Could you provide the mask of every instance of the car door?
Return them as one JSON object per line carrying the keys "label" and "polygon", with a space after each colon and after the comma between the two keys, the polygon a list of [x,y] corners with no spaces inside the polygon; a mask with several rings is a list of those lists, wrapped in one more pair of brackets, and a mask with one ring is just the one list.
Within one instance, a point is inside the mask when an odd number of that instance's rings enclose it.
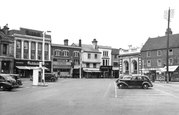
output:
{"label": "car door", "polygon": [[137,78],[136,76],[133,76],[130,81],[129,84],[131,86],[136,86]]}
{"label": "car door", "polygon": [[143,81],[143,77],[141,76],[137,76],[136,86],[142,86]]}

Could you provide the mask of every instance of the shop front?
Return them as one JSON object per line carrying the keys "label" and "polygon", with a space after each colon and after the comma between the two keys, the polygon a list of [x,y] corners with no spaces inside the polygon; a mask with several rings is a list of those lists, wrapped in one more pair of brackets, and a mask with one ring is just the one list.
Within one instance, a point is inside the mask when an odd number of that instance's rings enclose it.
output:
{"label": "shop front", "polygon": [[118,78],[119,76],[119,67],[114,67],[112,68],[113,72],[112,71],[113,74],[113,78]]}
{"label": "shop front", "polygon": [[13,73],[13,70],[12,72],[13,69],[12,70],[13,67],[13,58],[9,58],[5,57],[7,58],[0,58],[0,73]]}
{"label": "shop front", "polygon": [[100,66],[101,76],[104,78],[112,78],[112,66]]}
{"label": "shop front", "polygon": [[[39,62],[40,62],[42,61],[37,61],[33,60],[35,61],[29,60],[16,60],[15,58],[14,63],[14,73],[19,74],[21,78],[22,77],[28,78],[33,75],[33,68],[35,67],[39,67]],[[47,69],[45,69],[45,73],[51,73],[51,61],[45,61],[45,65],[43,66]]]}
{"label": "shop front", "polygon": [[101,78],[101,71],[97,68],[83,68],[83,76],[86,78]]}

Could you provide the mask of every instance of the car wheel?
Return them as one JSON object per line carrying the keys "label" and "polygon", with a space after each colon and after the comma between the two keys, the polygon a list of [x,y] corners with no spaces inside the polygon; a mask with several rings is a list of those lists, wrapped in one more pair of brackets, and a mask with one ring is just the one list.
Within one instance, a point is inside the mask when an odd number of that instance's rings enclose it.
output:
{"label": "car wheel", "polygon": [[143,87],[143,89],[148,89],[149,85],[148,87],[148,84],[144,84]]}
{"label": "car wheel", "polygon": [[124,87],[124,84],[118,84],[118,88],[121,89],[125,88]]}
{"label": "car wheel", "polygon": [[0,90],[4,91],[5,89],[6,88],[2,85],[1,87],[0,85]]}

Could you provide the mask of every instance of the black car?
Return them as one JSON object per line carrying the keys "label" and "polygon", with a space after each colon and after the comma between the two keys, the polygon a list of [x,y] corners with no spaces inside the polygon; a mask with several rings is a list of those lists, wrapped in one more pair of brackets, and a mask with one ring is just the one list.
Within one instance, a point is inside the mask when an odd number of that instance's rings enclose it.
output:
{"label": "black car", "polygon": [[126,76],[125,78],[125,76],[117,82],[117,84],[118,88],[123,89],[121,88],[126,88],[131,86],[134,87],[142,87],[144,89],[148,89],[148,87],[153,87],[153,86],[149,78],[147,77],[149,76],[141,75],[133,75],[129,76]]}
{"label": "black car", "polygon": [[13,88],[13,84],[5,79],[1,74],[0,76],[0,90],[5,91],[3,90],[8,90],[9,91]]}
{"label": "black car", "polygon": [[8,74],[11,76],[17,81],[15,82],[19,85],[17,87],[21,86],[22,85],[23,85],[21,80],[19,76],[19,74]]}
{"label": "black car", "polygon": [[[45,81],[50,81],[54,82],[58,80],[58,77],[56,73],[47,73],[43,74],[45,75]],[[30,79],[30,81],[33,81],[33,76],[31,76]],[[39,75],[39,83],[41,81],[41,77]]]}
{"label": "black car", "polygon": [[20,86],[14,77],[11,76],[11,74],[0,74],[1,77],[3,77],[3,79],[7,82],[11,83],[14,89],[15,88],[16,88]]}

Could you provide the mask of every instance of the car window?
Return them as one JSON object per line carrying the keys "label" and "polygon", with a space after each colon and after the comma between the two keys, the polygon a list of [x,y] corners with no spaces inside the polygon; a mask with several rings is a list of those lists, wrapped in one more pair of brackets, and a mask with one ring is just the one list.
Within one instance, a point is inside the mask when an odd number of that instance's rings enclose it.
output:
{"label": "car window", "polygon": [[134,76],[130,79],[133,80],[137,80],[137,76]]}
{"label": "car window", "polygon": [[143,76],[138,76],[137,79],[141,81],[142,79],[143,81],[142,77]]}

